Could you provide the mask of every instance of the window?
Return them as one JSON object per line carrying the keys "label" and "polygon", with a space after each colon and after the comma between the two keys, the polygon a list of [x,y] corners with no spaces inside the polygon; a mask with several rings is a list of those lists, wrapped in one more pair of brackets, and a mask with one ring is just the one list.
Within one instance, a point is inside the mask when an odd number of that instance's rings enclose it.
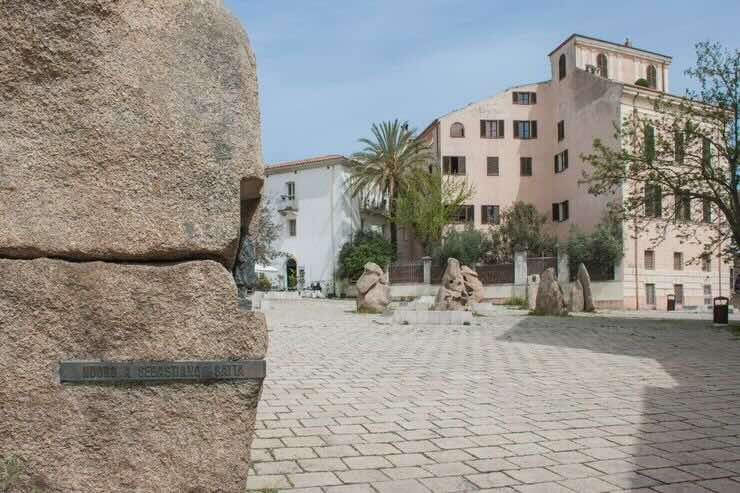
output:
{"label": "window", "polygon": [[608,78],[608,63],[606,55],[601,52],[597,57],[597,64],[598,72],[601,77]]}
{"label": "window", "polygon": [[674,260],[674,270],[683,270],[683,253],[681,252],[674,252],[673,256]]}
{"label": "window", "polygon": [[645,250],[644,253],[644,268],[647,270],[654,270],[655,268],[655,252],[652,250]]}
{"label": "window", "polygon": [[710,272],[711,270],[711,256],[708,254],[703,254],[701,260],[702,271],[706,272]]}
{"label": "window", "polygon": [[287,182],[286,184],[287,194],[286,198],[289,200],[295,200],[295,183],[293,182]]}
{"label": "window", "polygon": [[676,221],[690,221],[691,217],[691,201],[689,193],[678,191],[675,194]]}
{"label": "window", "polygon": [[524,121],[514,120],[514,139],[537,139],[537,121]]}
{"label": "window", "polygon": [[512,93],[513,99],[513,104],[530,105],[536,104],[536,92],[516,92],[516,91]]}
{"label": "window", "polygon": [[288,221],[289,231],[289,236],[294,237],[297,235],[297,223],[296,219],[291,219]]}
{"label": "window", "polygon": [[500,224],[500,207],[497,205],[482,205],[481,208],[481,224],[491,224],[496,225]]}
{"label": "window", "polygon": [[712,305],[712,286],[708,284],[703,286],[704,302],[705,305]]}
{"label": "window", "polygon": [[712,223],[712,218],[711,201],[708,199],[702,199],[702,222],[707,223]]}
{"label": "window", "polygon": [[557,123],[557,129],[558,141],[560,141],[564,140],[565,136],[565,125],[564,120],[562,120]]}
{"label": "window", "polygon": [[562,172],[568,168],[568,150],[564,150],[554,156],[554,173],[558,173]]}
{"label": "window", "polygon": [[655,159],[656,154],[655,147],[655,130],[653,126],[649,124],[645,124],[644,131],[644,158],[648,163],[652,163]]}
{"label": "window", "polygon": [[674,285],[674,289],[675,301],[676,305],[683,305],[684,303],[684,292],[683,285],[681,284],[676,284]]}
{"label": "window", "polygon": [[645,201],[646,217],[662,217],[662,188],[658,185],[649,184],[645,186]]}
{"label": "window", "polygon": [[559,79],[561,79],[565,78],[566,74],[566,58],[564,54],[561,54],[559,58],[558,67],[559,65]]}
{"label": "window", "polygon": [[532,176],[532,157],[520,157],[520,176]]}
{"label": "window", "polygon": [[499,176],[499,157],[490,157],[490,155],[487,159],[487,176]]}
{"label": "window", "polygon": [[566,201],[561,202],[552,204],[552,218],[553,222],[563,222],[569,220],[569,201]]}
{"label": "window", "polygon": [[451,125],[450,130],[450,137],[455,138],[463,138],[465,137],[465,133],[463,124],[458,122],[456,122]]}
{"label": "window", "polygon": [[459,207],[457,212],[453,220],[459,223],[474,223],[474,206],[470,205],[464,205]]}
{"label": "window", "polygon": [[711,166],[712,162],[711,141],[707,138],[705,136],[702,140],[702,166],[707,167]]}
{"label": "window", "polygon": [[443,174],[448,175],[466,175],[465,164],[465,156],[443,156]]}
{"label": "window", "polygon": [[674,159],[677,164],[683,164],[685,155],[684,133],[680,129],[676,128],[674,130]]}
{"label": "window", "polygon": [[655,305],[656,303],[655,288],[655,284],[645,284],[646,302],[647,305]]}
{"label": "window", "polygon": [[648,65],[647,70],[647,76],[648,86],[651,88],[655,89],[657,86],[657,74],[655,66],[651,65]]}
{"label": "window", "polygon": [[504,138],[504,120],[480,120],[480,134],[481,138]]}

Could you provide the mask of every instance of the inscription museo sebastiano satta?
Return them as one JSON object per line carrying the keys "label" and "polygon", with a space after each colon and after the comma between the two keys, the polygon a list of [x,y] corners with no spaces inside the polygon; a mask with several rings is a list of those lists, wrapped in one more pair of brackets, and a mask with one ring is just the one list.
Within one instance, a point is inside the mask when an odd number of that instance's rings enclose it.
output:
{"label": "inscription museo sebastiano satta", "polygon": [[265,378],[265,360],[245,360],[229,361],[167,361],[149,362],[131,361],[117,362],[95,361],[61,361],[59,367],[60,382],[65,383],[88,383],[107,382],[114,383],[167,381],[200,382]]}

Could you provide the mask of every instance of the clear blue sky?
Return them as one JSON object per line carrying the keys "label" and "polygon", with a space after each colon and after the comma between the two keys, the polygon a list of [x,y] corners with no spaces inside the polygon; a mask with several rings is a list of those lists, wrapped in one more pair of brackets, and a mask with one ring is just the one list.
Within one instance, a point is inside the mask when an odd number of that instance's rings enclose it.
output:
{"label": "clear blue sky", "polygon": [[671,92],[681,94],[692,84],[682,73],[695,62],[693,43],[709,39],[733,48],[740,48],[740,1],[652,1],[614,0],[607,2],[575,0],[517,2],[489,0],[226,0],[227,7],[240,18],[248,33],[257,58],[262,117],[263,156],[266,163],[333,153],[350,154],[358,149],[357,139],[369,134],[370,123],[397,118],[409,121],[412,126],[421,130],[436,117],[514,85],[550,79],[547,54],[571,33],[579,33],[619,43],[628,36],[637,47],[673,56],[670,77]]}

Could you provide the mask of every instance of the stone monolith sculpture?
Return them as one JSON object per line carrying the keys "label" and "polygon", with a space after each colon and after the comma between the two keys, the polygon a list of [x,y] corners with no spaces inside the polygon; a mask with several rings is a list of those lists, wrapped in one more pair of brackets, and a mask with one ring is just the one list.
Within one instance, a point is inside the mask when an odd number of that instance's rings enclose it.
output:
{"label": "stone monolith sculpture", "polygon": [[384,273],[382,269],[375,263],[369,262],[364,265],[364,272],[356,283],[358,294],[356,301],[357,311],[367,313],[382,313],[390,302],[390,288]]}
{"label": "stone monolith sculpture", "polygon": [[482,283],[479,278],[478,273],[466,266],[462,266],[461,271],[463,278],[466,292],[468,296],[468,303],[471,304],[480,303],[485,297],[484,288]]}
{"label": "stone monolith sculpture", "polygon": [[591,312],[595,311],[590,276],[587,269],[583,263],[578,266],[577,279],[581,284],[583,291],[584,304],[583,311],[587,312]]}
{"label": "stone monolith sculpture", "polygon": [[26,0],[2,3],[0,17],[0,295],[0,460],[15,455],[25,466],[14,487],[19,490],[107,492],[154,491],[169,492],[244,491],[262,374],[257,370],[266,350],[266,328],[262,314],[239,310],[232,272],[240,228],[240,182],[261,183],[263,173],[255,60],[243,29],[217,0],[59,1]]}
{"label": "stone monolith sculpture", "polygon": [[568,298],[568,310],[571,312],[580,312],[584,311],[584,292],[580,281],[576,280],[570,286]]}
{"label": "stone monolith sculpture", "polygon": [[567,314],[567,310],[562,289],[555,278],[555,273],[553,268],[548,268],[542,273],[538,288],[535,307],[535,312],[539,315],[554,315],[558,316]]}
{"label": "stone monolith sculpture", "polygon": [[464,310],[468,309],[468,295],[465,286],[465,282],[458,259],[449,258],[446,269],[441,280],[441,285],[436,296],[434,304],[430,309],[439,311],[452,310]]}

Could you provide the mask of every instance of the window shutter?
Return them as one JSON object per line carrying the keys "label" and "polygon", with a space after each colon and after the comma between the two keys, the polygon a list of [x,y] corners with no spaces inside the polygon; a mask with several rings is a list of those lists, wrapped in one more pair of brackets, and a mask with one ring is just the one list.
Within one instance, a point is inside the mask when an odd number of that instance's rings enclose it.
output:
{"label": "window shutter", "polygon": [[504,120],[499,120],[497,121],[498,127],[498,135],[496,135],[500,138],[503,138],[504,136]]}
{"label": "window shutter", "polygon": [[557,153],[554,157],[554,172],[557,173],[559,172],[558,165],[558,155]]}
{"label": "window shutter", "polygon": [[552,220],[555,221],[559,221],[559,205],[558,203],[554,203],[553,205],[552,203]]}
{"label": "window shutter", "polygon": [[515,120],[514,121],[513,123],[514,127],[513,134],[514,138],[519,138],[519,124],[518,126],[519,121]]}
{"label": "window shutter", "polygon": [[486,135],[486,131],[485,133],[486,127],[486,121],[484,120],[480,120],[480,135],[481,137],[485,137]]}
{"label": "window shutter", "polygon": [[443,156],[443,174],[449,174],[450,170],[450,158],[449,156],[445,156],[444,158]]}
{"label": "window shutter", "polygon": [[569,219],[569,201],[565,200],[562,204],[563,211],[562,212],[562,220],[565,221]]}
{"label": "window shutter", "polygon": [[481,209],[481,223],[485,225],[488,221],[488,206],[482,204]]}
{"label": "window shutter", "polygon": [[567,169],[568,167],[568,152],[567,148],[564,152],[563,150],[563,158],[564,162],[563,165],[563,169]]}
{"label": "window shutter", "polygon": [[512,99],[513,104],[518,104],[518,92],[512,92],[512,93],[513,101]]}
{"label": "window shutter", "polygon": [[537,138],[537,121],[531,121],[531,138]]}
{"label": "window shutter", "polygon": [[535,104],[537,103],[537,99],[536,96],[537,96],[536,92],[532,92],[530,96],[531,100],[531,104]]}
{"label": "window shutter", "polygon": [[475,214],[474,212],[475,210],[473,205],[469,206],[467,206],[468,212],[467,222],[473,223],[475,222],[474,219]]}
{"label": "window shutter", "polygon": [[462,175],[466,174],[465,158],[466,157],[462,156],[458,158],[458,173]]}
{"label": "window shutter", "polygon": [[499,210],[499,206],[492,206],[493,224],[499,224],[500,222]]}

